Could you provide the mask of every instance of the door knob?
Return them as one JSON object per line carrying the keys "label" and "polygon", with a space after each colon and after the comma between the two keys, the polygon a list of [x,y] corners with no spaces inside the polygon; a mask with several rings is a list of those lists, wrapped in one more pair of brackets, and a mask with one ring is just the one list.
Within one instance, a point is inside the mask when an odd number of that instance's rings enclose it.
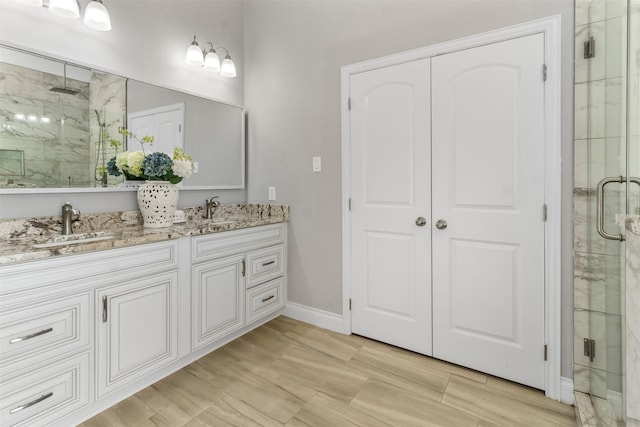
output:
{"label": "door knob", "polygon": [[441,219],[436,222],[436,228],[440,230],[446,229],[447,227],[447,223],[446,221]]}
{"label": "door knob", "polygon": [[422,227],[426,225],[426,219],[423,217],[418,217],[415,222],[417,226],[418,226]]}

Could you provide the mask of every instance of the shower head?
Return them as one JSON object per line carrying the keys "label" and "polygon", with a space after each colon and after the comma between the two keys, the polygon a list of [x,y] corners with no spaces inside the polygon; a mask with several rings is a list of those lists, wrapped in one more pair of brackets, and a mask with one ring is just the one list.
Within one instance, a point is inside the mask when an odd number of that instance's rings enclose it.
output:
{"label": "shower head", "polygon": [[63,87],[59,87],[59,86],[51,88],[50,91],[54,92],[67,94],[70,95],[75,95],[79,93],[81,91],[70,88],[67,87],[67,83],[66,68],[67,64],[65,61],[63,71],[64,69],[64,85]]}
{"label": "shower head", "polygon": [[97,117],[98,122],[98,126],[101,127],[105,127],[107,123],[101,122],[99,113],[97,109],[94,109],[94,111]]}

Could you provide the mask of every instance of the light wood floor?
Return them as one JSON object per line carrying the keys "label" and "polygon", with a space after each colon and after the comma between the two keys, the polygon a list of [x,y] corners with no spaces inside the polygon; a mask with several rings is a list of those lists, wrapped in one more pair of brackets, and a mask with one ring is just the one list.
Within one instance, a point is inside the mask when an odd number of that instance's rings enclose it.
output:
{"label": "light wood floor", "polygon": [[539,391],[357,336],[345,336],[312,326],[284,317],[279,317],[149,387],[84,423],[85,427],[102,426],[262,426],[494,426],[576,426],[573,407],[548,399]]}

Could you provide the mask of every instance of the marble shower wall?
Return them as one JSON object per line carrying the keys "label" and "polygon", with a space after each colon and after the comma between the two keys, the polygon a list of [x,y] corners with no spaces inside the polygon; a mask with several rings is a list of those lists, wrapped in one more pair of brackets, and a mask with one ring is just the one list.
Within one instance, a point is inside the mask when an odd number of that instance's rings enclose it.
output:
{"label": "marble shower wall", "polygon": [[[92,186],[103,186],[102,176],[101,172],[108,162],[117,152],[121,152],[126,149],[124,137],[119,133],[120,129],[126,127],[126,78],[110,74],[101,73],[94,71],[89,84],[90,131],[90,146],[92,162],[88,165],[90,175],[94,177]],[[123,176],[118,177],[107,175],[106,182],[108,186],[114,186],[124,181]],[[107,135],[111,138],[120,140],[123,144],[118,149],[110,146]]]}
{"label": "marble shower wall", "polygon": [[[640,178],[640,0],[631,0],[629,11],[629,65],[628,69],[629,77],[629,88],[628,92],[629,102],[628,151],[628,175]],[[640,215],[640,186],[634,185],[629,185],[629,214]]]}
{"label": "marble shower wall", "polygon": [[[626,0],[576,0],[575,56],[574,211],[574,386],[576,390],[614,401],[614,408],[619,416],[622,411],[621,405],[623,387],[622,332],[624,315],[622,290],[624,266],[624,245],[616,241],[604,240],[596,231],[596,188],[599,181],[604,177],[625,175],[626,144],[627,50],[627,13]],[[616,214],[626,213],[625,188],[619,184],[609,184],[606,189],[605,202],[605,230],[611,233],[622,232],[615,222]],[[584,353],[583,338],[595,339],[596,343],[596,356],[592,363]],[[583,45],[592,36],[595,40],[595,57],[585,60]]]}
{"label": "marble shower wall", "polygon": [[625,337],[626,341],[626,421],[628,427],[640,427],[640,308],[640,217],[626,219],[627,237],[626,264],[626,333]]}
{"label": "marble shower wall", "polygon": [[89,141],[89,84],[79,81],[67,78],[67,87],[77,90],[78,94],[72,95],[49,91],[53,87],[64,87],[64,77],[0,62],[0,120],[2,124],[0,131],[0,187],[69,187],[88,186],[91,181],[86,165],[90,156]]}

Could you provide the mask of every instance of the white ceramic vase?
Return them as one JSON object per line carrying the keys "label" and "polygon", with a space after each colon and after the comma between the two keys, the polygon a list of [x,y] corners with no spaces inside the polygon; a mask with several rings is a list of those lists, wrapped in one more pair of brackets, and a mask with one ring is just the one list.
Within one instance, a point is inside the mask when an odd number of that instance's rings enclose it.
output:
{"label": "white ceramic vase", "polygon": [[174,185],[167,181],[147,181],[139,186],[137,194],[138,205],[143,218],[145,228],[160,228],[172,226],[175,209],[176,211],[179,195],[179,189]]}

